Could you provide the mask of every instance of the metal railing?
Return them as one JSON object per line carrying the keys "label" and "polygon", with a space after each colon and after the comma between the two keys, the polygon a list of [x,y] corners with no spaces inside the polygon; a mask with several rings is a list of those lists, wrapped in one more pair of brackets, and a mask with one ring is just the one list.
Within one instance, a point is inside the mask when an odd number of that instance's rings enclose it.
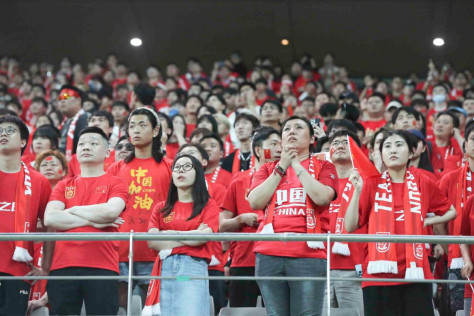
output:
{"label": "metal railing", "polygon": [[[474,244],[474,237],[468,236],[454,236],[398,235],[335,234],[307,234],[285,233],[267,234],[245,233],[223,233],[205,234],[177,233],[137,233],[133,232],[127,233],[30,233],[26,234],[14,233],[0,233],[0,241],[13,241],[17,240],[28,241],[71,241],[75,240],[88,241],[129,241],[129,276],[0,276],[0,280],[124,280],[128,280],[128,304],[127,315],[131,315],[131,303],[133,284],[132,280],[163,279],[177,280],[177,277],[169,276],[133,276],[133,241],[162,240],[166,241],[175,240],[218,241],[277,241],[284,242],[307,241],[321,241],[329,243],[338,241],[351,242],[385,242],[404,243],[457,244]],[[366,281],[383,282],[447,283],[464,284],[474,283],[474,280],[415,279],[373,278],[342,278],[338,277],[330,278],[330,251],[327,251],[327,277],[268,277],[246,276],[211,276],[203,277],[193,276],[185,277],[186,280],[260,280],[277,281],[281,280],[298,281],[326,281],[328,305],[328,316],[330,313],[330,281],[349,281],[362,282]],[[180,282],[184,278],[180,276]]]}

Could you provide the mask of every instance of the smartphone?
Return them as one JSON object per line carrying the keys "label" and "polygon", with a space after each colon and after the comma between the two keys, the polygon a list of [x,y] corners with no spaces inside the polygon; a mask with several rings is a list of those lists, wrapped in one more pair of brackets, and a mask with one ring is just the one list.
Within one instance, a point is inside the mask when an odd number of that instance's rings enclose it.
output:
{"label": "smartphone", "polygon": [[314,118],[310,120],[310,122],[312,126],[316,125],[319,126],[321,122],[321,119],[319,118]]}

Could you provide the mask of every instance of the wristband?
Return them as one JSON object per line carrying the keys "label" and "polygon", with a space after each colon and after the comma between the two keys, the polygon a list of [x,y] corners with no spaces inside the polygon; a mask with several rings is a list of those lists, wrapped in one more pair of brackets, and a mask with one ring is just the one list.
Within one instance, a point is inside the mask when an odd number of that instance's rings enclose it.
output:
{"label": "wristband", "polygon": [[284,177],[286,175],[286,171],[281,167],[282,166],[276,165],[274,169],[274,173],[277,174],[278,174],[282,177]]}

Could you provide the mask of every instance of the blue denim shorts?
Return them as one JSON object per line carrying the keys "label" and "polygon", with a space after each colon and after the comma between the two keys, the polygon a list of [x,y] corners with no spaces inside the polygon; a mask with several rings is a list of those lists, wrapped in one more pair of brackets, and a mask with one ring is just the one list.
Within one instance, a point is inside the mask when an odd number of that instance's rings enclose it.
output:
{"label": "blue denim shorts", "polygon": [[210,305],[209,280],[189,280],[188,276],[208,276],[208,264],[205,259],[193,257],[178,254],[169,256],[163,261],[161,275],[177,277],[177,280],[162,280],[160,288],[160,301],[161,315],[210,316]]}
{"label": "blue denim shorts", "polygon": [[[144,261],[142,262],[133,262],[133,270],[132,275],[135,276],[150,276],[154,263],[155,262]],[[128,276],[129,272],[129,263],[127,262],[119,262],[119,275],[122,276]],[[145,284],[148,285],[150,281],[149,279],[143,279],[139,280],[134,280],[134,286],[139,285]],[[119,282],[127,282],[128,284],[128,280],[122,280]]]}

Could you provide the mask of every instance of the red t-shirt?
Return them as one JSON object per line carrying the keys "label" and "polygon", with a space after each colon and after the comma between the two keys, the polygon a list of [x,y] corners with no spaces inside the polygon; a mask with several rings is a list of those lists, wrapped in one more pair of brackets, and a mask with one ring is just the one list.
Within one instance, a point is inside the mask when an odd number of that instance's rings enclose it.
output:
{"label": "red t-shirt", "polygon": [[[134,158],[130,163],[126,163],[122,160],[111,165],[107,172],[125,179],[128,186],[129,195],[126,208],[122,215],[125,222],[119,229],[120,232],[129,232],[133,230],[136,232],[146,232],[151,213],[156,203],[166,200],[171,179],[171,169],[170,165],[166,159],[158,164],[153,158],[143,159]],[[155,261],[156,255],[148,247],[146,241],[136,241],[134,244],[134,261]],[[128,262],[129,246],[129,241],[121,241],[119,251],[119,260],[122,262]]]}
{"label": "red t-shirt", "polygon": [[166,157],[170,159],[170,160],[174,160],[174,159],[176,156],[180,146],[179,147],[179,143],[169,143],[167,144],[166,145]]}
{"label": "red t-shirt", "polygon": [[[51,195],[50,201],[59,201],[65,204],[65,210],[74,206],[80,206],[107,203],[111,198],[116,197],[121,198],[126,204],[128,197],[128,189],[127,184],[124,179],[107,173],[101,176],[95,177],[85,178],[78,176],[60,181],[54,189]],[[55,247],[54,255],[51,270],[55,270],[70,267],[84,267],[104,269],[110,270],[118,272],[118,241],[57,241]],[[68,233],[114,233],[119,231],[118,228],[110,227],[100,229],[89,226],[85,226],[64,231]]]}
{"label": "red t-shirt", "polygon": [[[422,201],[422,217],[426,218],[427,213],[433,213],[440,216],[444,214],[450,208],[451,204],[432,180],[424,176],[420,176],[418,186]],[[371,225],[370,218],[374,202],[378,184],[384,181],[379,177],[365,179],[364,185],[359,202],[359,228],[367,225]],[[392,183],[392,199],[394,202],[395,216],[394,234],[401,235],[405,235],[405,225],[403,215],[404,199],[403,192],[405,183]],[[368,256],[365,257],[363,278],[405,278],[406,265],[405,246],[401,243],[395,243],[398,266],[398,274],[384,273],[368,274],[366,268],[368,264]],[[428,254],[425,248],[423,271],[426,279],[432,279],[428,258]],[[362,282],[362,287],[371,286],[388,286],[405,284],[407,283],[381,282]],[[415,174],[416,170],[412,168],[411,172]],[[401,215],[396,214],[401,213]]]}
{"label": "red t-shirt", "polygon": [[[467,201],[462,216],[461,236],[474,236],[474,198],[472,195]],[[465,289],[464,298],[472,298],[472,290],[469,284],[465,284]],[[474,263],[474,245],[470,245],[471,255],[471,259]],[[471,272],[470,280],[473,276]],[[460,216],[460,214],[457,215]]]}
{"label": "red t-shirt", "polygon": [[[221,168],[219,168],[218,172],[217,169],[213,172],[208,174],[205,174],[205,177],[209,184],[210,183],[219,183],[225,186],[228,186],[231,181],[233,177],[233,175],[229,172],[228,171]],[[217,175],[216,176],[216,171],[217,171]]]}
{"label": "red t-shirt", "polygon": [[387,121],[384,119],[381,120],[377,121],[360,121],[360,122],[364,128],[366,133],[371,133],[375,132],[382,127],[386,125]]}
{"label": "red t-shirt", "polygon": [[[215,256],[219,263],[218,265],[209,266],[209,270],[213,270],[224,271],[225,264],[223,254],[222,242],[218,241],[210,241],[209,244],[211,250],[211,254]],[[214,183],[207,181],[208,190],[210,197],[216,201],[217,205],[221,204],[225,197],[226,192],[226,188],[222,184],[218,183]]]}
{"label": "red t-shirt", "polygon": [[[367,243],[348,242],[350,252],[350,256],[346,256],[338,254],[334,254],[332,251],[332,247],[333,243],[331,243],[331,269],[336,270],[354,270],[356,265],[362,264],[367,251]],[[333,235],[335,232],[336,222],[339,209],[341,201],[342,193],[346,185],[348,178],[339,178],[339,191],[341,193],[330,205],[329,210],[330,222],[330,226],[329,230]],[[367,227],[365,226],[360,228],[353,232],[355,234],[367,234]]]}
{"label": "red t-shirt", "polygon": [[186,124],[186,138],[189,139],[190,139],[191,134],[196,128],[196,124]]}
{"label": "red t-shirt", "polygon": [[[72,155],[71,159],[68,164],[68,172],[67,177],[81,176],[81,172],[80,165],[77,159],[77,155],[75,154],[73,155]],[[109,156],[105,159],[104,164],[104,171],[108,170],[109,166],[115,162],[115,152],[116,151],[112,150]]]}
{"label": "red t-shirt", "polygon": [[[286,176],[282,178],[274,194],[277,194],[273,223],[274,233],[280,233],[288,232],[299,233],[307,233],[306,218],[306,207],[304,190],[293,168],[288,168],[286,172]],[[313,249],[308,247],[306,242],[276,242],[256,241],[254,251],[266,255],[289,257],[326,258],[326,249]],[[336,171],[334,165],[327,161],[320,161],[321,165],[321,170],[317,179],[321,183],[334,189],[337,198],[338,186],[338,180]],[[273,172],[275,165],[279,162],[272,162],[261,166],[254,176],[251,183],[250,191],[265,181]],[[315,212],[320,214],[322,233],[328,232],[329,219],[328,206],[315,206]],[[307,170],[309,166],[309,158],[301,162],[302,166]],[[258,233],[263,229],[264,221],[262,221],[257,231]],[[296,215],[291,211],[297,209]]]}
{"label": "red t-shirt", "polygon": [[[246,171],[238,173],[231,182],[226,194],[225,198],[221,205],[221,209],[232,212],[235,217],[242,214],[249,213],[254,213],[261,217],[264,215],[262,210],[255,211],[251,209],[250,205],[245,196],[246,192],[250,186],[251,181],[250,174],[251,170],[246,170]],[[231,267],[255,267],[255,254],[253,251],[255,242],[251,241],[231,241],[231,256],[232,260]],[[256,233],[257,229],[247,225],[242,225],[238,232],[247,233]]]}
{"label": "red t-shirt", "polygon": [[[0,170],[0,232],[5,233],[15,233],[15,212],[14,208],[16,187],[20,172],[14,173],[5,173]],[[36,232],[37,221],[39,217],[42,221],[45,209],[51,192],[51,186],[48,181],[43,175],[29,167],[31,182],[31,188],[32,192],[30,210],[28,220],[30,224],[30,232]],[[29,272],[31,269],[26,263],[13,260],[14,246],[14,241],[2,241],[0,244],[0,272],[16,276],[22,276]],[[34,243],[29,241],[29,252],[33,257],[34,251]]]}
{"label": "red t-shirt", "polygon": [[[156,205],[152,212],[148,227],[148,230],[152,228],[156,228],[160,230],[176,230],[174,224],[178,224],[187,220],[192,213],[193,203],[186,203],[176,202],[172,211],[165,219],[160,211],[165,204],[165,200]],[[200,215],[188,220],[192,222],[205,223],[214,232],[218,232],[219,222],[219,208],[215,200],[210,199],[203,209]],[[208,242],[196,247],[185,246],[174,248],[172,252],[174,254],[183,254],[194,257],[205,258],[210,262],[211,258],[211,247]]]}

